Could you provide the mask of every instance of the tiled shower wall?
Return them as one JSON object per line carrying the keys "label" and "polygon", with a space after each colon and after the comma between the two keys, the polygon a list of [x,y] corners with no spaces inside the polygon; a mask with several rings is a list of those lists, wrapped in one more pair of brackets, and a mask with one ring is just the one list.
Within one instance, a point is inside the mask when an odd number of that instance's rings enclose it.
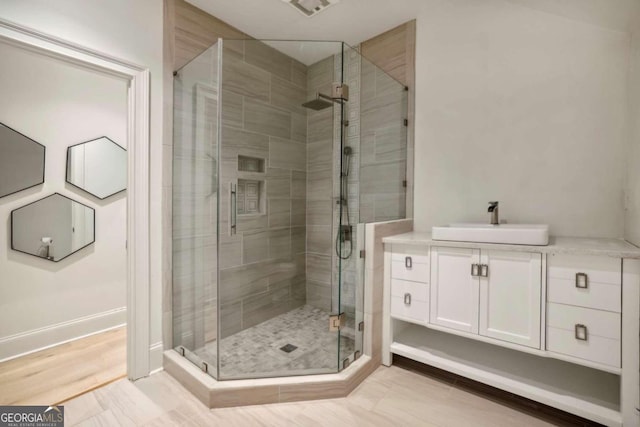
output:
{"label": "tiled shower wall", "polygon": [[173,273],[173,344],[183,346],[190,350],[198,348],[216,337],[216,263],[210,261],[216,257],[216,183],[202,177],[213,176],[217,167],[216,157],[218,96],[216,88],[217,76],[210,71],[216,69],[217,59],[217,47],[213,47],[198,57],[186,68],[180,71],[174,81],[174,107],[172,231]]}
{"label": "tiled shower wall", "polygon": [[[342,81],[343,68],[345,75],[344,81],[349,87],[349,101],[344,104],[344,116],[349,126],[342,127],[340,105],[318,111],[309,111],[308,116],[308,182],[307,223],[307,302],[329,311],[353,311],[356,304],[356,285],[360,279],[357,275],[357,260],[359,249],[357,245],[357,225],[359,221],[359,195],[360,107],[360,56],[355,49],[345,48],[344,54],[335,54],[308,67],[308,98],[312,99],[319,92],[330,95],[332,83]],[[353,250],[348,259],[340,261],[336,253],[337,230],[340,224],[340,206],[337,202],[340,197],[341,132],[344,132],[345,144],[353,149],[353,154],[350,159],[350,170],[348,180],[348,203],[353,245],[351,250],[348,244],[343,245],[342,256]],[[342,274],[341,292],[338,292],[339,277],[338,272],[339,266]],[[341,308],[337,302],[341,293]]]}
{"label": "tiled shower wall", "polygon": [[[306,100],[307,67],[261,42],[249,40],[238,41],[224,40],[222,86],[222,136],[220,178],[220,277],[219,292],[221,312],[220,325],[222,338],[257,324],[302,305],[306,302],[305,254],[307,178],[307,140],[306,110],[300,105]],[[229,231],[230,207],[229,183],[239,179],[261,181],[263,211],[259,214],[237,215],[237,234],[231,235]],[[238,172],[238,155],[264,159],[264,172]]]}
{"label": "tiled shower wall", "polygon": [[[306,215],[307,229],[306,241],[307,247],[307,282],[306,287],[308,304],[330,311],[332,307],[332,265],[334,250],[332,244],[335,231],[332,221],[332,212],[335,201],[333,197],[333,188],[334,108],[327,108],[318,111],[308,110],[307,159],[307,211]],[[308,67],[307,78],[307,99],[314,99],[317,92],[331,94],[331,85],[334,80],[334,57],[331,56]]]}
{"label": "tiled shower wall", "polygon": [[[361,57],[357,50],[344,45],[344,51],[342,57],[343,66],[339,66],[338,60],[334,72],[335,81],[342,81],[349,86],[349,100],[344,105],[344,117],[347,121],[342,128],[344,136],[345,146],[350,147],[353,153],[349,159],[349,174],[347,180],[347,192],[346,196],[348,205],[348,223],[351,227],[351,243],[346,242],[342,244],[341,254],[344,259],[340,260],[335,252],[333,256],[333,274],[334,280],[333,307],[344,312],[350,317],[354,317],[357,298],[362,296],[357,295],[358,284],[363,278],[358,275],[358,268],[359,250],[364,248],[358,247],[358,229],[357,225],[360,221],[360,160],[361,154],[360,139]],[[341,116],[337,108],[334,114],[335,131],[334,138],[334,195],[335,199],[340,199],[341,147]],[[333,219],[335,227],[340,227],[340,208],[339,204],[334,204]],[[346,225],[347,214],[343,205],[343,218],[342,223]],[[338,235],[334,232],[333,245],[335,246]],[[339,282],[341,292],[337,292]],[[340,294],[340,303],[338,303],[338,294]]]}
{"label": "tiled shower wall", "polygon": [[406,217],[406,189],[402,184],[407,178],[407,127],[404,122],[407,117],[407,94],[402,85],[366,59],[362,59],[361,123],[360,190],[360,221],[367,223],[394,220]]}

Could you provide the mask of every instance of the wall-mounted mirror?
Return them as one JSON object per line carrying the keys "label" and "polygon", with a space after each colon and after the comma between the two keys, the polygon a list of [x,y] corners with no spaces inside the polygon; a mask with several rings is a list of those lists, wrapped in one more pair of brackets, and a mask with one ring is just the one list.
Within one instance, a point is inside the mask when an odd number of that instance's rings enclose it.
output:
{"label": "wall-mounted mirror", "polygon": [[0,123],[0,198],[43,183],[45,171],[45,147],[37,142],[18,132]]}
{"label": "wall-mounted mirror", "polygon": [[96,139],[68,147],[67,154],[66,181],[70,184],[83,190],[100,199],[104,199],[125,190],[127,178],[127,157],[126,150],[108,138],[102,137]]}
{"label": "wall-mounted mirror", "polygon": [[95,210],[87,206],[62,195],[57,193],[14,210],[11,214],[11,249],[52,261],[57,262],[95,242]]}

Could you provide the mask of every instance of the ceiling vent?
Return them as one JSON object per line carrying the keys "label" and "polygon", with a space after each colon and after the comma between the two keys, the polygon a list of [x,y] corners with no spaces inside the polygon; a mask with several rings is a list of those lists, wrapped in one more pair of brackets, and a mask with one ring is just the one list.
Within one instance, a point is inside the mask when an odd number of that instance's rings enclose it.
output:
{"label": "ceiling vent", "polygon": [[281,0],[289,4],[305,16],[307,17],[311,17],[326,9],[330,6],[339,2],[339,0]]}

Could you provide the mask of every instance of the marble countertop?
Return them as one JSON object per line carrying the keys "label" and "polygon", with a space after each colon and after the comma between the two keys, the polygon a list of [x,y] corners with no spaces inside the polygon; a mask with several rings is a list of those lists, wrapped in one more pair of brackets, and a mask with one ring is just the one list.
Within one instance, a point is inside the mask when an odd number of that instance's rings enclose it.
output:
{"label": "marble countertop", "polygon": [[410,232],[383,238],[383,242],[387,244],[400,244],[433,246],[488,249],[529,252],[586,255],[596,255],[623,258],[640,259],[640,248],[622,239],[563,237],[549,237],[549,245],[545,246],[501,244],[468,242],[433,240],[430,232]]}

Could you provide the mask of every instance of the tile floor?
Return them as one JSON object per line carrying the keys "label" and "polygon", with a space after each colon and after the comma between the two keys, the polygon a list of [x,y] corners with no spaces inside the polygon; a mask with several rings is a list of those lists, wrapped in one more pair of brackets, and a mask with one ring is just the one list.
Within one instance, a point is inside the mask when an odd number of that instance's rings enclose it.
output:
{"label": "tile floor", "polygon": [[[312,373],[332,373],[337,371],[338,362],[352,354],[355,348],[355,340],[347,334],[340,333],[340,357],[338,357],[338,348],[337,333],[328,331],[329,313],[321,309],[305,305],[221,340],[220,378],[226,379],[235,378],[251,378],[296,375]],[[212,342],[196,354],[211,365],[216,366],[216,343]],[[279,348],[291,344],[298,348],[288,353]]]}
{"label": "tile floor", "polygon": [[65,403],[66,426],[138,426],[223,426],[227,427],[264,426],[335,426],[489,426],[496,427],[505,426],[532,427],[553,425],[545,421],[461,389],[451,384],[397,367],[379,368],[346,398],[219,409],[208,409],[164,371],[132,383],[126,380],[121,380],[81,396]]}

